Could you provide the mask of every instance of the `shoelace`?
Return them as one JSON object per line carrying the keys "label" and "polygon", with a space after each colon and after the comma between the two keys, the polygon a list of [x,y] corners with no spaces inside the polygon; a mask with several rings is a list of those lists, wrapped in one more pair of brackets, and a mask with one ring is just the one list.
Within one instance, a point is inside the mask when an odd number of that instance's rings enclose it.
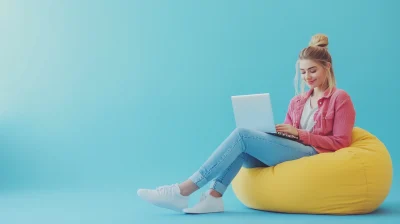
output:
{"label": "shoelace", "polygon": [[168,186],[163,186],[156,188],[156,191],[160,194],[166,195],[167,194],[173,194],[174,192],[174,190],[173,185],[166,185]]}

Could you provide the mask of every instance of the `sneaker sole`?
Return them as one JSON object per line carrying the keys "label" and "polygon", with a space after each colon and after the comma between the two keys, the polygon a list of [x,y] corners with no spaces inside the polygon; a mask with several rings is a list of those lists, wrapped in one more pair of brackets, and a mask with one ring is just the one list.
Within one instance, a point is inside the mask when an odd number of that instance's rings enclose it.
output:
{"label": "sneaker sole", "polygon": [[178,212],[183,212],[183,209],[185,208],[181,208],[174,206],[169,206],[168,204],[160,203],[155,202],[144,197],[142,197],[139,195],[138,195],[141,199],[149,203],[158,207],[167,209],[172,210]]}

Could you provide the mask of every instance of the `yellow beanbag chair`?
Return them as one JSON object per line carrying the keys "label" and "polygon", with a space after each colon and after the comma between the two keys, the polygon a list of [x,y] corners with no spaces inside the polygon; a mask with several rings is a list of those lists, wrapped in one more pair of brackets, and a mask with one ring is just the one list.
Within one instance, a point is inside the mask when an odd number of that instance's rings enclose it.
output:
{"label": "yellow beanbag chair", "polygon": [[248,168],[242,167],[232,183],[233,192],[244,205],[250,208],[268,211],[288,213],[327,214],[365,214],[376,210],[388,195],[392,182],[392,164],[390,156],[384,144],[378,139],[367,131],[356,127],[352,134],[352,143],[349,147],[330,153],[323,153],[313,156],[285,162],[272,167],[256,168]]}

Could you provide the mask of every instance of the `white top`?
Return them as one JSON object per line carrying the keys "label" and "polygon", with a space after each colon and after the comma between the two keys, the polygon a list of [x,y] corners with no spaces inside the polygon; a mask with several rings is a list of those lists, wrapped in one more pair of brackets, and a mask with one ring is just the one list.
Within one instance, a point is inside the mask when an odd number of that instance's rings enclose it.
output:
{"label": "white top", "polygon": [[318,108],[319,107],[313,108],[311,108],[311,97],[309,97],[306,102],[303,110],[300,122],[300,129],[306,130],[307,131],[311,131],[315,123],[314,119],[314,115]]}

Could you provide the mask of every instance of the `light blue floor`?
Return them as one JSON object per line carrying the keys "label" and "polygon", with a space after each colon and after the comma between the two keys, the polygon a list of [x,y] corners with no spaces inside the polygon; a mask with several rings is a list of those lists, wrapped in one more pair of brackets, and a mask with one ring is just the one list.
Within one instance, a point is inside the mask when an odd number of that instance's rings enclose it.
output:
{"label": "light blue floor", "polygon": [[[172,223],[176,224],[183,223],[249,223],[253,224],[258,223],[305,223],[309,224],[325,222],[326,223],[377,223],[381,224],[390,223],[400,223],[400,201],[393,198],[387,200],[375,213],[367,215],[345,216],[309,215],[272,213],[252,210],[245,207],[232,195],[232,191],[230,189],[226,196],[226,212],[221,214],[191,215],[180,214],[167,210],[157,208],[142,202],[137,198],[135,189],[114,189],[110,190],[90,189],[84,190],[76,190],[21,192],[1,192],[0,197],[0,223],[9,224],[37,223],[44,224],[84,223],[87,224],[120,223],[118,224],[147,223],[151,224],[160,223]],[[198,195],[195,194],[190,203],[195,203]]]}

